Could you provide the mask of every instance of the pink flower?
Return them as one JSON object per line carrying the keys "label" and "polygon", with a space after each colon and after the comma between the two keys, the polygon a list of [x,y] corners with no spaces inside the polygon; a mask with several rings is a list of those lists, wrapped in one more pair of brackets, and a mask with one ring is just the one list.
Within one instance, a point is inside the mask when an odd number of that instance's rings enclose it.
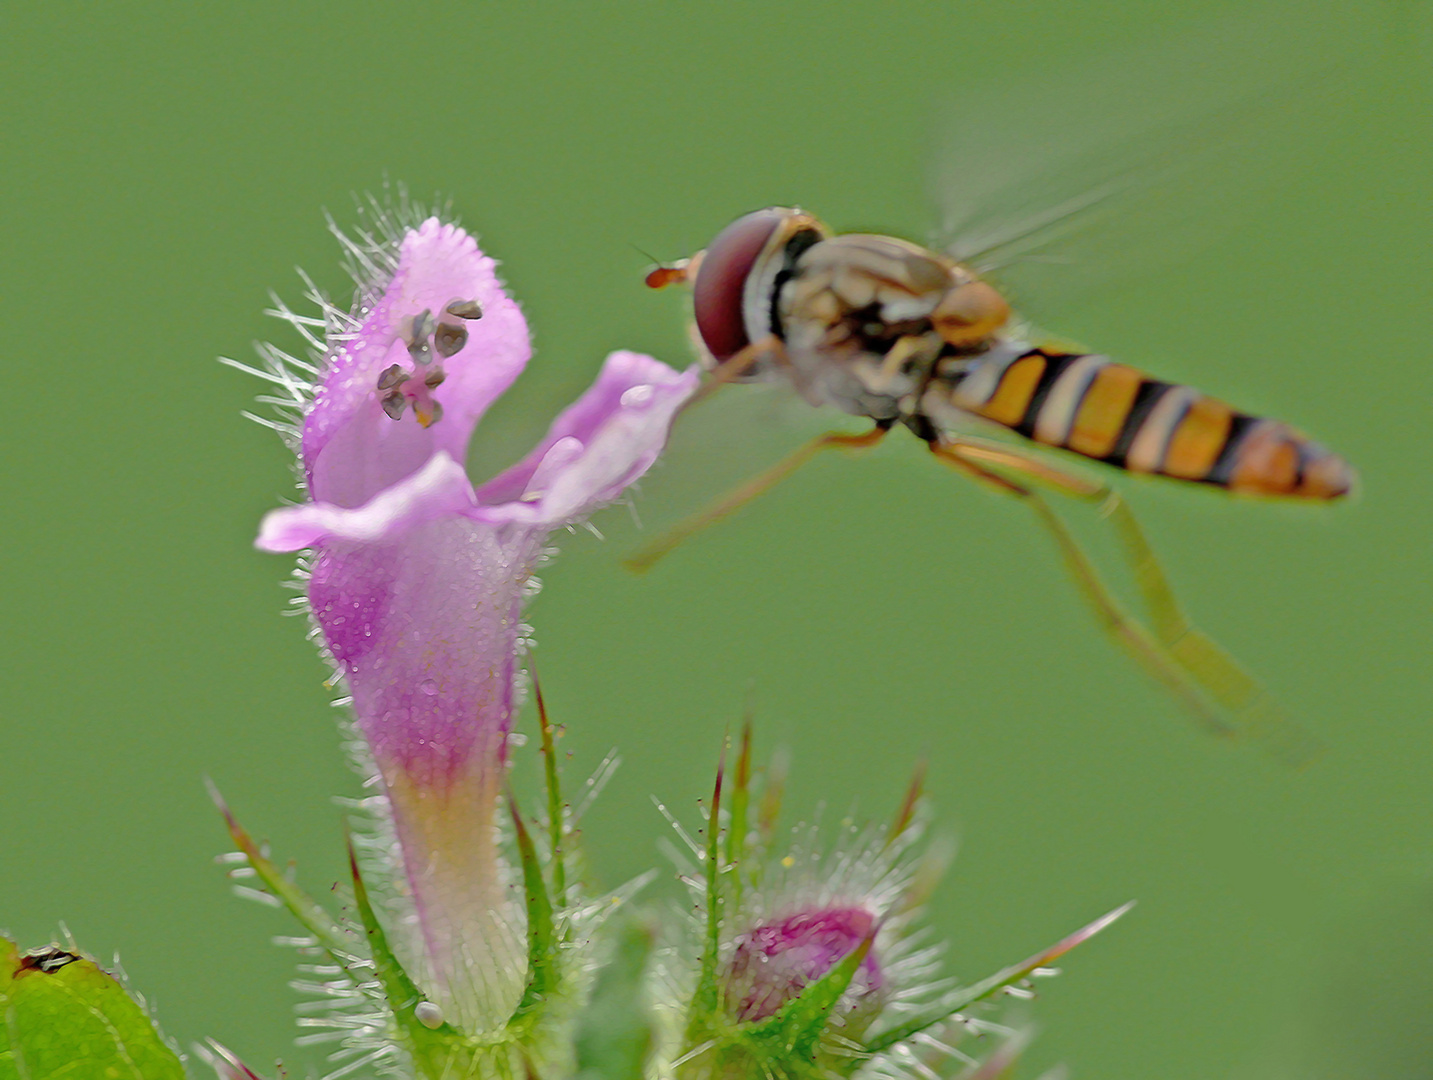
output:
{"label": "pink flower", "polygon": [[488,408],[517,378],[532,353],[524,316],[496,278],[494,263],[464,230],[433,217],[412,228],[387,224],[388,242],[348,243],[361,288],[351,315],[327,308],[327,334],[312,385],[297,385],[293,368],[277,361],[270,377],[288,387],[304,408],[296,439],[309,501],[266,515],[256,545],[266,551],[314,550],[307,594],[314,618],[352,696],[356,725],[370,750],[391,809],[419,934],[414,962],[450,1019],[476,1031],[505,1019],[523,984],[522,908],[511,901],[496,845],[494,810],[504,782],[505,748],[517,701],[523,601],[550,532],[618,498],[662,452],[674,414],[698,385],[695,371],[680,373],[645,355],[620,351],[608,357],[595,383],[553,423],[546,437],[525,459],[474,489],[463,468],[470,436]]}
{"label": "pink flower", "polygon": [[[856,906],[831,906],[799,911],[782,919],[757,926],[740,936],[728,967],[725,983],[728,1007],[737,1021],[752,1022],[767,1019],[876,934],[876,917],[867,908]],[[842,1016],[871,1020],[882,1007],[885,979],[873,946],[862,960],[843,999]]]}

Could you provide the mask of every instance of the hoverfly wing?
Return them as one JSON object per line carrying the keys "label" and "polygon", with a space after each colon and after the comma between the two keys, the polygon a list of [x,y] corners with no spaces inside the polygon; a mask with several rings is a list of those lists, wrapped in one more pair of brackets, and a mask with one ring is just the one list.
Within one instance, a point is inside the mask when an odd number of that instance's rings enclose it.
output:
{"label": "hoverfly wing", "polygon": [[932,245],[994,279],[1022,313],[1048,326],[1095,293],[1141,280],[1157,267],[1185,260],[1258,216],[1275,199],[1280,181],[1307,171],[1310,136],[1347,84],[1346,57],[1357,28],[1297,25],[1263,14],[1238,14],[1157,45],[1133,47],[1076,64],[964,87],[939,125],[928,175],[936,220]]}
{"label": "hoverfly wing", "polygon": [[[784,460],[810,440],[839,427],[858,431],[870,427],[869,421],[811,408],[786,383],[757,383],[721,387],[678,415],[667,448],[651,472],[636,485],[630,500],[631,514],[607,513],[599,523],[613,553],[628,565],[668,532],[709,508],[725,495]],[[695,538],[691,545],[698,548],[703,540]]]}

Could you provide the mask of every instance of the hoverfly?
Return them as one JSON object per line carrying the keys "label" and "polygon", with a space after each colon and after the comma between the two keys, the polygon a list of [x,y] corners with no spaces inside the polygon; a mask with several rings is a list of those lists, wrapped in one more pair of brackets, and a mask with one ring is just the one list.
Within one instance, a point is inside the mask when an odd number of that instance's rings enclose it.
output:
{"label": "hoverfly", "polygon": [[[1057,448],[1134,473],[1157,475],[1248,494],[1328,501],[1348,494],[1356,475],[1344,460],[1284,423],[1247,414],[1189,387],[1165,382],[1103,356],[1026,339],[1003,295],[966,264],[899,238],[868,234],[838,234],[799,208],[774,207],[751,212],[725,227],[701,253],[647,275],[654,289],[682,281],[691,286],[696,334],[712,377],[705,392],[727,382],[785,381],[811,406],[830,406],[874,422],[868,433],[824,435],[647,547],[630,565],[644,569],[683,539],[768,489],[822,449],[870,447],[897,426],[912,432],[940,461],[994,489],[1027,502],[1050,533],[1102,627],[1216,732],[1230,735],[1240,728],[1278,737],[1290,757],[1307,757],[1307,749],[1260,686],[1226,652],[1188,622],[1128,505],[1111,487],[1037,456],[1034,446]],[[1099,503],[1113,525],[1149,616],[1147,625],[1126,612],[1039,487]],[[966,434],[983,421],[1020,436],[1026,445]]]}

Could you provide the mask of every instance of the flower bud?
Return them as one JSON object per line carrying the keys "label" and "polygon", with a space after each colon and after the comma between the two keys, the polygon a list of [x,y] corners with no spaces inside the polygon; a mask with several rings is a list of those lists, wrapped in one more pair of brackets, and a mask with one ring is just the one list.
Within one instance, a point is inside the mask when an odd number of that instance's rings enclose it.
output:
{"label": "flower bud", "polygon": [[[724,985],[729,1013],[742,1023],[758,1022],[771,1016],[874,935],[878,926],[874,914],[862,907],[825,907],[800,911],[753,928],[740,936],[729,964]],[[884,1003],[885,982],[874,945],[863,958],[837,1011],[849,1028],[863,1028],[878,1014]]]}

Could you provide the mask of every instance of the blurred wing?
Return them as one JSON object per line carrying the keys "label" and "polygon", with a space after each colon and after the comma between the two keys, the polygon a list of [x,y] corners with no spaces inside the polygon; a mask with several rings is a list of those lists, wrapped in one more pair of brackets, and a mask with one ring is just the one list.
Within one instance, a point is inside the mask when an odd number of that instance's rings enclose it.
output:
{"label": "blurred wing", "polygon": [[1044,68],[1014,79],[964,86],[939,129],[930,182],[938,216],[934,245],[992,277],[1009,292],[1017,308],[1043,322],[1063,314],[1094,291],[1140,280],[1155,266],[1181,261],[1257,216],[1277,196],[1280,180],[1305,170],[1310,134],[1350,74],[1341,58],[1354,54],[1353,40],[1369,32],[1356,24],[1300,19],[1295,11],[1263,9],[1200,24],[1154,46],[1134,47],[1062,68]]}
{"label": "blurred wing", "polygon": [[[704,510],[731,491],[774,466],[814,438],[834,430],[865,431],[871,422],[807,404],[783,383],[727,384],[678,416],[667,450],[631,497],[634,528],[620,526],[611,513],[600,523],[603,531],[611,534],[617,554],[626,559],[679,523]],[[799,474],[787,483],[800,483]]]}

